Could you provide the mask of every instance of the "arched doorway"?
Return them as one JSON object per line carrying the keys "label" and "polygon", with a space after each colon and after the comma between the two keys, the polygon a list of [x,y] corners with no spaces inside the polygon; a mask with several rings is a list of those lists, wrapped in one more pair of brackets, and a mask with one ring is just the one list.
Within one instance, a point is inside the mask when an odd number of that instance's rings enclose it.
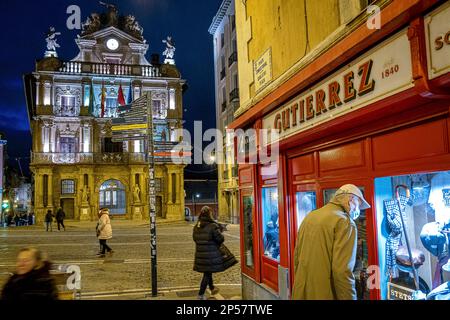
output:
{"label": "arched doorway", "polygon": [[125,187],[120,181],[116,180],[107,180],[100,186],[99,199],[99,207],[101,208],[105,207],[109,209],[110,214],[122,215],[126,214],[126,198]]}

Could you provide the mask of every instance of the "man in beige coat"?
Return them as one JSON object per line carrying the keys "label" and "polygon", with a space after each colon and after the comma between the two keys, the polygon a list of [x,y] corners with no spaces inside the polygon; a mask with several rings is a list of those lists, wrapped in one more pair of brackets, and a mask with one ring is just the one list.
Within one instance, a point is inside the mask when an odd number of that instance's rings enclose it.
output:
{"label": "man in beige coat", "polygon": [[357,236],[357,228],[354,221],[359,215],[359,210],[371,207],[364,198],[361,191],[355,185],[347,184],[338,189],[329,203],[323,207],[308,214],[300,226],[295,249],[294,264],[294,281],[292,295],[292,300],[356,300],[355,280],[353,273],[356,258]]}

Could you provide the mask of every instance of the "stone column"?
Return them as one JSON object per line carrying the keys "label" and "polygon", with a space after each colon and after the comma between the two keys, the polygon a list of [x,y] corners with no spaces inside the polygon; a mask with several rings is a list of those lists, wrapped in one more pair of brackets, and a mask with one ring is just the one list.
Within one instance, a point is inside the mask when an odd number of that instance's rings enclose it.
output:
{"label": "stone column", "polygon": [[52,210],[53,215],[54,214],[54,210],[53,205],[54,205],[53,198],[53,174],[50,168],[50,171],[46,174],[48,174],[48,209]]}
{"label": "stone column", "polygon": [[168,195],[167,204],[172,204],[172,172],[169,166],[166,166],[167,172],[167,186],[168,190],[167,195]]}

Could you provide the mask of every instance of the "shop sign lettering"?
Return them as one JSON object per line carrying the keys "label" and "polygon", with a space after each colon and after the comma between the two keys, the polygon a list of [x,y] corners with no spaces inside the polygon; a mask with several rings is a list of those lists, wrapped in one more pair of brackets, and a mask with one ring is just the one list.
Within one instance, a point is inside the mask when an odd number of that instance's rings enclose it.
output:
{"label": "shop sign lettering", "polygon": [[341,116],[348,113],[395,94],[413,86],[410,50],[409,42],[405,30],[399,33],[341,69],[317,85],[302,93],[263,119],[263,128],[277,131],[280,140]]}
{"label": "shop sign lettering", "polygon": [[450,71],[450,2],[447,2],[436,9],[425,17],[424,21],[427,49],[428,71],[429,78],[433,79]]}
{"label": "shop sign lettering", "polygon": [[411,288],[404,287],[388,282],[388,300],[413,300],[413,294],[414,290],[410,289]]}
{"label": "shop sign lettering", "polygon": [[260,58],[254,62],[254,71],[255,91],[257,92],[261,91],[265,87],[272,81],[272,69],[271,48],[267,49]]}

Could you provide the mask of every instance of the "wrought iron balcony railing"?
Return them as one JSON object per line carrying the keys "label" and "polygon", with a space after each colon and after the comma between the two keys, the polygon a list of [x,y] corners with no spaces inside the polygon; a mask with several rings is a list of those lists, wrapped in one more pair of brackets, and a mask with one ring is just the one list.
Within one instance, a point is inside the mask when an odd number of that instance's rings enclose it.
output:
{"label": "wrought iron balcony railing", "polygon": [[231,67],[231,65],[235,62],[237,62],[238,58],[237,52],[233,52],[230,56],[228,62],[229,62],[228,66]]}
{"label": "wrought iron balcony railing", "polygon": [[239,88],[237,88],[233,89],[230,93],[230,101],[235,101],[239,100]]}

